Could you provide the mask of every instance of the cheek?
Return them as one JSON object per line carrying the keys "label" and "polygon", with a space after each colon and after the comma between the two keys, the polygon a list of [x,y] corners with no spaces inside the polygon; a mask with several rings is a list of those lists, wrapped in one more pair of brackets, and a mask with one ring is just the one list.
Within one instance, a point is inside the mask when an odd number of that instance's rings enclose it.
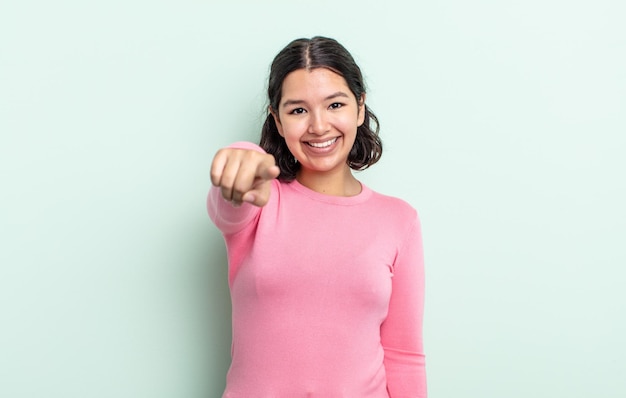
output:
{"label": "cheek", "polygon": [[286,141],[293,140],[298,140],[306,130],[305,127],[305,123],[296,121],[288,121],[282,125],[282,134]]}
{"label": "cheek", "polygon": [[352,118],[348,120],[345,120],[340,124],[337,125],[342,132],[348,136],[356,136],[357,131],[359,124],[355,122],[355,118]]}

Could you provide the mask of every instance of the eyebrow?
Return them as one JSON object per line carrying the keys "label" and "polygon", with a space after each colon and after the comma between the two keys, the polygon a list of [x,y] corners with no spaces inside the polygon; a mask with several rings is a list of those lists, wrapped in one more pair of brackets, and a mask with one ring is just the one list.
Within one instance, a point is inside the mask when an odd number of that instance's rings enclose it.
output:
{"label": "eyebrow", "polygon": [[[344,93],[345,92],[338,91],[324,98],[324,101],[326,101],[340,97],[347,98],[349,98],[348,94]],[[305,101],[303,100],[286,100],[282,105],[282,107],[285,107],[293,105],[299,105],[305,103]]]}

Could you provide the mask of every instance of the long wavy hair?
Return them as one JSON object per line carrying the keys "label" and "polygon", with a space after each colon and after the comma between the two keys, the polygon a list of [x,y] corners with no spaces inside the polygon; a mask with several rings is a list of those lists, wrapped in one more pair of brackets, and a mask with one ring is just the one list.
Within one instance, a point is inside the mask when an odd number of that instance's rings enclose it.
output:
{"label": "long wavy hair", "polygon": [[[334,39],[317,36],[310,39],[301,38],[293,41],[277,54],[271,65],[268,87],[268,94],[269,106],[266,119],[262,128],[260,146],[267,152],[274,156],[280,171],[279,180],[290,181],[294,179],[300,166],[289,150],[284,139],[279,133],[270,109],[277,113],[281,99],[283,81],[288,74],[299,69],[305,69],[326,68],[342,76],[345,80],[349,88],[359,103],[366,91],[363,77],[360,69],[349,52],[339,43]],[[379,136],[379,121],[369,107],[365,104],[365,116],[364,123],[357,128],[356,139],[349,154],[347,162],[350,168],[354,170],[363,170],[376,163],[382,155],[382,142]]]}

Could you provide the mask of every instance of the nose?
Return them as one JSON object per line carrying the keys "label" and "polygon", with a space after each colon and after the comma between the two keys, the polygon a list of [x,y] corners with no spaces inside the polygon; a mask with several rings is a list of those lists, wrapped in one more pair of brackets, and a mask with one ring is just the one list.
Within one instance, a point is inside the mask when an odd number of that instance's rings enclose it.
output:
{"label": "nose", "polygon": [[328,132],[330,128],[328,121],[323,113],[324,112],[310,112],[309,130],[308,128],[309,133],[318,135],[322,135]]}

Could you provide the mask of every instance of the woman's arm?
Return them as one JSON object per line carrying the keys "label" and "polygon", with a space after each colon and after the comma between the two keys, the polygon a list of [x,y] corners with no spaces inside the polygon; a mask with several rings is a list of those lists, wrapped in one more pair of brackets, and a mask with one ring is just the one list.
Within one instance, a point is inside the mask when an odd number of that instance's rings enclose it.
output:
{"label": "woman's arm", "polygon": [[422,324],[424,304],[424,264],[421,233],[419,220],[417,216],[406,237],[405,241],[399,249],[394,266],[394,274],[392,280],[392,291],[387,318],[381,327],[381,340],[385,353],[384,361],[387,378],[387,386],[390,398],[427,398],[425,363],[422,339]]}

